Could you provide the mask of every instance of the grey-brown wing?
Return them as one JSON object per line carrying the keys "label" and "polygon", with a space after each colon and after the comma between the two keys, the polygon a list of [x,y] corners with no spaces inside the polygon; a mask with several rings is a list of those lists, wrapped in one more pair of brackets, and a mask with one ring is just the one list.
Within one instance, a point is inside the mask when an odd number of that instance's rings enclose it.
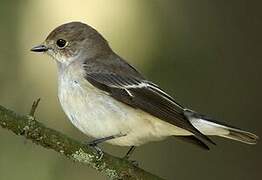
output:
{"label": "grey-brown wing", "polygon": [[160,119],[176,126],[187,130],[193,133],[197,137],[204,139],[214,144],[208,137],[204,135],[193,126],[184,114],[184,108],[180,105],[174,101],[174,99],[154,84],[145,80],[142,80],[135,77],[129,76],[120,75],[112,73],[87,73],[86,78],[91,84],[100,89],[109,93],[115,99],[131,106],[134,108],[138,108]]}

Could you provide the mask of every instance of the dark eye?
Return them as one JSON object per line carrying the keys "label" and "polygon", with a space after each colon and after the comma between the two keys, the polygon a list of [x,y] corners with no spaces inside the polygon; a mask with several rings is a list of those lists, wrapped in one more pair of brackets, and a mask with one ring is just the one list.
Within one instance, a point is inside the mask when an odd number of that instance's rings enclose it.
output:
{"label": "dark eye", "polygon": [[62,39],[58,39],[56,43],[59,48],[62,48],[66,46],[67,42],[66,40]]}

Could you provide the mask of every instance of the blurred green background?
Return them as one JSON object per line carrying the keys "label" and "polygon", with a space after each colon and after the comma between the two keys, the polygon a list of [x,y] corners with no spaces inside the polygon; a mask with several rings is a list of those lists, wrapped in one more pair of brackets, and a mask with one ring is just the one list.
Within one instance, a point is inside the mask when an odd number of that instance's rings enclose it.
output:
{"label": "blurred green background", "polygon": [[[22,114],[28,113],[32,101],[39,97],[43,98],[36,114],[38,119],[48,126],[63,132],[73,137],[86,142],[87,138],[71,125],[60,108],[57,97],[56,66],[53,60],[46,56],[32,53],[28,50],[33,46],[41,43],[52,29],[61,24],[74,20],[82,21],[91,25],[104,35],[115,51],[134,65],[150,79],[158,84],[177,99],[182,104],[197,111],[207,114],[228,123],[253,132],[261,137],[262,131],[261,106],[262,96],[262,48],[262,22],[261,1],[240,0],[236,1],[182,0],[95,0],[76,0],[72,1],[52,0],[39,1],[31,0],[0,0],[0,83],[0,104],[12,109]],[[151,172],[169,180],[178,179],[194,179],[209,180],[234,179],[243,180],[247,179],[258,180],[262,179],[262,146],[260,141],[255,147],[231,141],[213,137],[218,145],[207,152],[190,145],[179,142],[172,138],[165,141],[147,144],[137,149],[132,158],[140,162],[140,166]],[[0,129],[0,180],[56,180],[87,179],[102,180],[106,179],[102,175],[87,167],[73,162],[54,152],[35,145],[20,137],[15,136],[7,130]],[[103,145],[104,150],[118,156],[122,156],[128,149],[107,145]]]}

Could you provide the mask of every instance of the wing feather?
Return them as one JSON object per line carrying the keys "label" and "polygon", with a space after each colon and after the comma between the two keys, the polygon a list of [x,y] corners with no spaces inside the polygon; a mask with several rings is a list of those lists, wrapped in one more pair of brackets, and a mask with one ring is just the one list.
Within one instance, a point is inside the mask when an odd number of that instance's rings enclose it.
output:
{"label": "wing feather", "polygon": [[179,127],[187,130],[193,133],[197,137],[204,139],[214,144],[208,137],[204,135],[191,124],[184,114],[185,109],[179,104],[175,100],[156,85],[148,81],[131,76],[120,75],[113,73],[87,73],[85,78],[93,85],[102,90],[107,92],[114,98],[119,101],[129,105],[134,108],[138,108],[152,115],[157,117],[162,120]]}

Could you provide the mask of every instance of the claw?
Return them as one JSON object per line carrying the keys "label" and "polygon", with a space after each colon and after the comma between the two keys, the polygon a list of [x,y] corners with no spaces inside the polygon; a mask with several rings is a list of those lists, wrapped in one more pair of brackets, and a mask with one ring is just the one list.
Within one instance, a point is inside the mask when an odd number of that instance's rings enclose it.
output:
{"label": "claw", "polygon": [[138,161],[134,160],[130,160],[129,162],[131,162],[134,166],[139,167],[139,165]]}
{"label": "claw", "polygon": [[129,160],[125,155],[122,159],[127,161],[131,163],[133,163],[131,164],[137,167],[139,167],[139,165],[138,161],[134,160]]}
{"label": "claw", "polygon": [[102,149],[98,147],[96,143],[94,143],[90,142],[89,144],[88,142],[88,146],[94,149],[96,152],[98,156],[97,155],[97,160],[100,161],[103,157],[104,154],[102,150],[100,150]]}
{"label": "claw", "polygon": [[[105,138],[96,139],[90,142],[87,142],[87,144],[90,148],[91,147],[96,150],[96,151],[99,156],[98,155],[97,159],[100,160],[102,159],[104,154],[103,152],[97,145],[106,141],[109,140],[124,136],[127,134],[122,135],[124,134],[117,134],[119,135],[104,137]],[[129,154],[128,152],[127,156]]]}

